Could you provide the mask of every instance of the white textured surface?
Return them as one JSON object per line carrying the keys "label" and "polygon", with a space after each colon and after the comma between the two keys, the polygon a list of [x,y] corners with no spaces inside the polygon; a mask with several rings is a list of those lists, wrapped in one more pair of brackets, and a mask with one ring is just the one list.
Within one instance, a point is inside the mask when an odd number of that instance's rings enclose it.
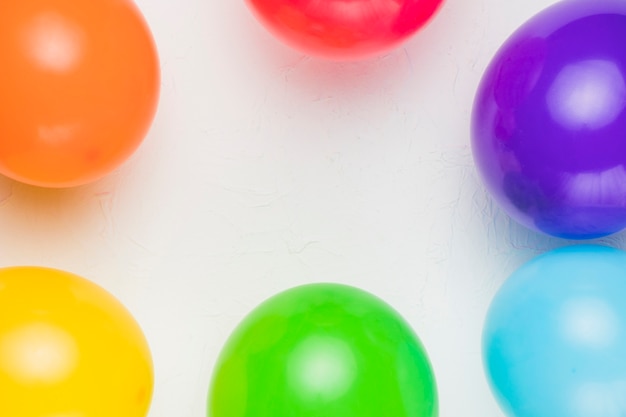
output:
{"label": "white textured surface", "polygon": [[[163,82],[160,110],[145,144],[123,168],[98,183],[71,190],[42,190],[0,179],[0,264],[5,265],[43,265],[75,272],[98,283],[119,297],[138,319],[149,338],[155,362],[156,385],[150,417],[204,417],[207,391],[213,363],[227,336],[241,318],[265,298],[297,284],[330,280],[358,286],[385,299],[412,324],[430,353],[438,383],[442,417],[502,415],[488,389],[482,369],[479,344],[483,317],[496,288],[521,263],[540,253],[569,242],[545,237],[513,224],[486,196],[474,170],[469,144],[469,120],[473,96],[485,66],[506,37],[526,19],[554,0],[449,0],[435,19],[400,50],[367,62],[340,64],[307,58],[279,44],[258,25],[241,0],[139,0],[139,4],[153,30],[160,52]],[[623,233],[605,241],[623,248]]]}

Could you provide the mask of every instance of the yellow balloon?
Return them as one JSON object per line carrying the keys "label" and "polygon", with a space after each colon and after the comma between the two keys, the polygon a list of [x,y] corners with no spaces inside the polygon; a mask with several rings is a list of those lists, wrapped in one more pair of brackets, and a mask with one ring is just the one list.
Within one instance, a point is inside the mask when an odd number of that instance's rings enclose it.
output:
{"label": "yellow balloon", "polygon": [[58,270],[36,267],[0,268],[0,417],[144,417],[148,411],[153,391],[153,366],[148,344],[138,324],[121,303],[100,287],[78,276]]}

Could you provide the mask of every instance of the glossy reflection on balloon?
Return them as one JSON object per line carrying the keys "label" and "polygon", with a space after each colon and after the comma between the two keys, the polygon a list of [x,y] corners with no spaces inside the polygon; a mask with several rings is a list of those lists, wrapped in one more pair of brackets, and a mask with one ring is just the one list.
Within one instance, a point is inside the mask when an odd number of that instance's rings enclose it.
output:
{"label": "glossy reflection on balloon", "polygon": [[77,345],[72,336],[63,329],[44,322],[39,323],[35,322],[18,328],[6,333],[0,340],[0,359],[3,369],[14,379],[26,385],[33,384],[38,382],[51,383],[62,381],[70,376],[77,366],[79,354]]}
{"label": "glossy reflection on balloon", "polygon": [[86,33],[76,24],[57,13],[47,12],[34,17],[24,30],[22,35],[25,46],[24,50],[39,68],[62,73],[75,68],[81,57],[81,52],[85,49]]}
{"label": "glossy reflection on balloon", "polygon": [[606,247],[585,245],[564,248],[547,253],[532,260],[516,271],[503,285],[494,298],[486,319],[483,338],[483,349],[485,368],[494,393],[505,412],[512,417],[548,417],[561,416],[584,417],[620,417],[626,415],[626,300],[626,252]]}
{"label": "glossy reflection on balloon", "polygon": [[526,226],[558,237],[578,239],[596,238],[614,233],[626,227],[626,51],[622,40],[626,38],[626,3],[620,0],[573,0],[558,3],[540,13],[515,32],[500,49],[486,71],[477,93],[472,120],[472,145],[476,164],[487,188],[499,204],[515,219]]}
{"label": "glossy reflection on balloon", "polygon": [[251,8],[268,29],[287,44],[308,54],[338,60],[361,59],[382,53],[399,45],[424,25],[434,15],[441,5],[443,0],[247,0]]}
{"label": "glossy reflection on balloon", "polygon": [[230,337],[218,358],[210,391],[208,415],[212,417],[379,417],[385,415],[397,417],[433,417],[437,415],[437,397],[434,377],[425,351],[420,342],[408,325],[394,310],[379,299],[356,288],[333,284],[312,284],[288,290],[269,299],[249,314]]}
{"label": "glossy reflection on balloon", "polygon": [[99,287],[77,276],[65,272],[44,268],[20,267],[0,269],[0,416],[23,417],[145,417],[151,400],[153,383],[152,361],[147,343],[141,330],[127,310],[115,299]]}

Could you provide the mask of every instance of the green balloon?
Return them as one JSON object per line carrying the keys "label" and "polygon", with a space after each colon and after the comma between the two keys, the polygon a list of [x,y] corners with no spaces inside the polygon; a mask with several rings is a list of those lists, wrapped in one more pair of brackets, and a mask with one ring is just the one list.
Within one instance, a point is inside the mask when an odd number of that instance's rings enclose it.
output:
{"label": "green balloon", "polygon": [[208,402],[208,417],[434,417],[439,413],[436,386],[430,363],[422,344],[410,327],[397,312],[379,298],[356,288],[335,284],[310,284],[290,289],[267,300],[249,314],[235,330],[222,350],[215,367]]}

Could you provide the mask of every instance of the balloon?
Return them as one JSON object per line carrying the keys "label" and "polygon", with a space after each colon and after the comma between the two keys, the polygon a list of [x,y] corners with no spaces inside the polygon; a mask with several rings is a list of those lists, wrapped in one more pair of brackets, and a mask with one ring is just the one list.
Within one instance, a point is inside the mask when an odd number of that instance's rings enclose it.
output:
{"label": "balloon", "polygon": [[257,0],[247,0],[250,7],[258,18],[270,31],[287,44],[308,54],[338,60],[360,59],[383,53],[397,46],[412,35],[432,17],[442,4],[443,0]]}
{"label": "balloon", "polygon": [[151,355],[142,331],[126,309],[112,296],[96,285],[75,275],[58,270],[35,267],[0,268],[0,416],[15,417],[145,417],[151,400],[153,385],[153,375]]}
{"label": "balloon", "polygon": [[596,238],[620,231],[626,226],[626,47],[626,3],[622,0],[573,0],[559,2],[538,14],[514,33],[499,50],[484,74],[475,99],[472,123],[472,144],[475,161],[486,186],[495,199],[514,219],[530,228],[561,238],[582,239]]}
{"label": "balloon", "polygon": [[585,245],[564,248],[547,253],[525,264],[508,279],[497,293],[487,314],[483,338],[483,353],[486,372],[496,397],[506,414],[517,417],[620,417],[626,414],[626,252],[602,246]]}
{"label": "balloon", "polygon": [[43,187],[69,187],[83,184],[99,179],[117,167],[132,154],[142,141],[155,115],[158,98],[160,79],[156,49],[149,29],[132,0],[21,0],[0,2],[0,57],[2,64],[0,89],[0,173],[19,181]]}
{"label": "balloon", "polygon": [[212,417],[377,417],[385,416],[404,417],[433,417],[437,415],[437,398],[435,382],[426,352],[409,326],[392,308],[376,297],[356,288],[335,284],[310,284],[287,290],[267,300],[248,315],[230,337],[218,358],[210,391],[208,415]]}

